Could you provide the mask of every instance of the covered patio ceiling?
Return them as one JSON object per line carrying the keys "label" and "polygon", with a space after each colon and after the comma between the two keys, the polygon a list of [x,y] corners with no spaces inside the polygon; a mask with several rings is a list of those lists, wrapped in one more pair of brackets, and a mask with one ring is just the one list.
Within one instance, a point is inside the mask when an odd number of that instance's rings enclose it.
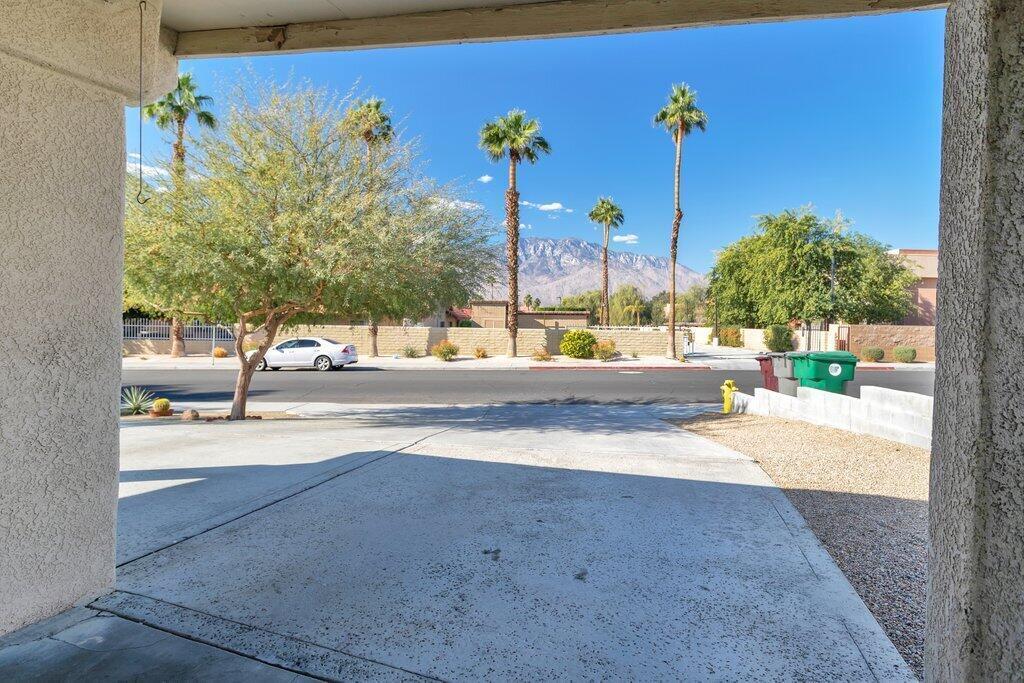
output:
{"label": "covered patio ceiling", "polygon": [[338,50],[599,34],[718,24],[841,16],[943,7],[948,3],[941,0],[391,0],[385,3],[378,0],[165,0],[162,23],[178,57],[191,57],[295,51]]}

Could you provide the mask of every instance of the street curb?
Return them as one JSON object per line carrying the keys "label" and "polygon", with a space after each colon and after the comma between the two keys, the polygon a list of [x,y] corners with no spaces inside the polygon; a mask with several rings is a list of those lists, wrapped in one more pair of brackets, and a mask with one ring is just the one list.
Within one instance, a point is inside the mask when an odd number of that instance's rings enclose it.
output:
{"label": "street curb", "polygon": [[532,371],[708,371],[712,370],[712,366],[702,365],[660,366],[612,366],[608,367],[596,366],[538,366],[534,365],[527,368]]}

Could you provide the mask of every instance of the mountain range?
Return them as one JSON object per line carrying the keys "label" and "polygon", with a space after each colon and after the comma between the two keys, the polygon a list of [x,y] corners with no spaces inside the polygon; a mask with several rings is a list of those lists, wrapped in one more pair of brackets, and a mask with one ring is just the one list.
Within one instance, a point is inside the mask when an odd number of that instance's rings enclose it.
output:
{"label": "mountain range", "polygon": [[[561,298],[600,288],[600,244],[573,238],[562,239],[527,237],[520,240],[519,254],[520,266],[519,290],[521,298],[528,294],[540,299],[543,305],[557,305]],[[639,288],[648,298],[667,289],[668,258],[664,257],[609,250],[609,291],[614,292],[620,285],[631,284]],[[705,275],[677,263],[676,273],[677,291],[682,291],[694,284],[705,284]],[[505,291],[504,282],[486,295],[491,298],[503,299]]]}

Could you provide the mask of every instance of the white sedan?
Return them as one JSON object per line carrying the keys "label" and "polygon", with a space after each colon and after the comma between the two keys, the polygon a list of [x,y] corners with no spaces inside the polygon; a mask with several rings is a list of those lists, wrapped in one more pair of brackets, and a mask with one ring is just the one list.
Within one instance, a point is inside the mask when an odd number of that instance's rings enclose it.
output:
{"label": "white sedan", "polygon": [[356,346],[349,344],[342,344],[330,339],[322,338],[297,338],[284,341],[269,348],[258,367],[259,370],[276,370],[287,367],[301,367],[314,368],[320,371],[327,371],[358,362]]}

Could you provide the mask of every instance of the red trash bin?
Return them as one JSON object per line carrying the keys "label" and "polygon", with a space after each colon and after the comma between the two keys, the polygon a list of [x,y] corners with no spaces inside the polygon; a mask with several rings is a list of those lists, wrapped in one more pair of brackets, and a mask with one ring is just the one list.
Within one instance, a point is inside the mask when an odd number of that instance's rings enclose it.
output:
{"label": "red trash bin", "polygon": [[778,383],[778,379],[774,373],[772,359],[769,355],[760,355],[755,358],[759,363],[764,388],[773,391],[778,392],[779,388]]}

